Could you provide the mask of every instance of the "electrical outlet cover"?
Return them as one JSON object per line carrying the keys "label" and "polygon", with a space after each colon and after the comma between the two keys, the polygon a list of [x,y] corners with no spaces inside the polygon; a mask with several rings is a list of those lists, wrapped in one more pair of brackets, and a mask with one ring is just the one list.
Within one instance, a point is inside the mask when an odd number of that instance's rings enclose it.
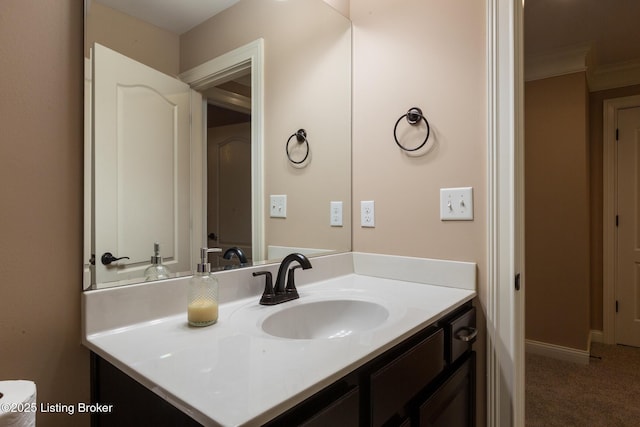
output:
{"label": "electrical outlet cover", "polygon": [[330,226],[339,227],[343,226],[343,205],[342,201],[330,201]]}
{"label": "electrical outlet cover", "polygon": [[375,227],[375,214],[374,201],[361,201],[361,227],[371,227],[371,228]]}

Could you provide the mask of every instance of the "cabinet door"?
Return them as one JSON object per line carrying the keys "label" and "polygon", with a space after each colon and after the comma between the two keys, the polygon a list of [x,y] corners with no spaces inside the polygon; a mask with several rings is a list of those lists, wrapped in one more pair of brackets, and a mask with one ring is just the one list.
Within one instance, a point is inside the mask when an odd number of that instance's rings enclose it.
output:
{"label": "cabinet door", "polygon": [[475,352],[471,352],[468,357],[452,375],[419,407],[417,425],[432,427],[462,427],[466,426],[475,427]]}
{"label": "cabinet door", "polygon": [[91,381],[92,395],[91,402],[112,405],[112,411],[104,413],[91,413],[91,425],[95,427],[153,426],[158,427],[202,427],[200,424],[136,381],[105,360],[91,352],[92,377]]}
{"label": "cabinet door", "polygon": [[392,360],[380,369],[371,374],[370,381],[371,425],[380,426],[387,422],[389,418],[402,412],[405,406],[416,394],[430,383],[444,369],[444,333],[441,328],[399,356]]}
{"label": "cabinet door", "polygon": [[336,426],[347,427],[351,426],[356,427],[359,425],[359,387],[352,390],[319,412],[310,419],[300,425],[306,427],[315,427]]}

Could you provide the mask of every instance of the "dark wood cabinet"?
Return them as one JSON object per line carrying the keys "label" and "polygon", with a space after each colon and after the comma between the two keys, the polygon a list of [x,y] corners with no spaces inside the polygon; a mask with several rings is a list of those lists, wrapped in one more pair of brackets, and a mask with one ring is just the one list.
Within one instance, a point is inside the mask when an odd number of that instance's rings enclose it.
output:
{"label": "dark wood cabinet", "polygon": [[[371,400],[363,403],[371,414],[370,418],[362,418],[360,426],[429,426],[458,427],[475,426],[475,354],[471,347],[476,335],[476,319],[475,308],[469,303],[439,321],[433,326],[424,330],[379,358],[383,366],[373,372],[370,378]],[[427,336],[414,343],[410,342],[426,332]],[[400,354],[393,355],[399,349]]]}
{"label": "dark wood cabinet", "polygon": [[201,425],[133,379],[105,360],[93,353],[91,353],[91,400],[95,403],[112,404],[112,411],[105,413],[91,413],[91,427],[103,427],[116,426],[120,427],[135,426],[184,427],[197,427]]}
{"label": "dark wood cabinet", "polygon": [[396,413],[401,412],[408,401],[440,374],[444,368],[444,359],[443,355],[444,343],[444,334],[442,329],[438,329],[425,338],[396,357],[385,362],[384,366],[374,371],[369,377],[370,385],[370,397],[369,407],[372,425],[382,425]]}
{"label": "dark wood cabinet", "polygon": [[475,426],[475,353],[471,352],[460,360],[460,364],[454,371],[423,403],[418,406],[414,424],[421,427],[438,427]]}
{"label": "dark wood cabinet", "polygon": [[[475,353],[471,351],[475,328],[475,308],[469,302],[448,316],[424,329],[265,424],[269,427],[290,426],[315,427],[333,425],[344,427],[355,426],[413,426],[454,427],[475,426]],[[110,414],[93,414],[92,426],[115,426],[140,425],[136,416],[154,414],[153,426],[193,426],[199,424],[98,356],[92,355],[92,401],[114,404],[114,412]]]}
{"label": "dark wood cabinet", "polygon": [[308,427],[345,426],[346,427],[357,427],[359,424],[359,388],[356,387],[312,416],[301,424],[301,426]]}
{"label": "dark wood cabinet", "polygon": [[264,425],[268,427],[287,427],[294,426],[317,427],[333,426],[356,427],[360,425],[360,390],[357,375],[352,373],[312,396]]}

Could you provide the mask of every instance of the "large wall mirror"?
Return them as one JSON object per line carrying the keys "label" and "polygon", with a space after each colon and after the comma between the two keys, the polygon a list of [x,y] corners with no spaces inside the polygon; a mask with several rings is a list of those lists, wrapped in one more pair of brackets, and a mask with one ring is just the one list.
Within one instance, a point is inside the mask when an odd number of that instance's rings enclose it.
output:
{"label": "large wall mirror", "polygon": [[[198,247],[217,247],[222,251],[210,255],[211,267],[221,269],[277,261],[289,252],[302,252],[310,256],[351,250],[351,22],[323,0],[213,0],[207,1],[87,0],[85,8],[85,102],[85,290],[159,279],[147,269],[160,259],[171,277],[191,274],[198,260]],[[233,256],[228,259],[222,256],[230,249]],[[334,209],[341,204],[342,216]]]}

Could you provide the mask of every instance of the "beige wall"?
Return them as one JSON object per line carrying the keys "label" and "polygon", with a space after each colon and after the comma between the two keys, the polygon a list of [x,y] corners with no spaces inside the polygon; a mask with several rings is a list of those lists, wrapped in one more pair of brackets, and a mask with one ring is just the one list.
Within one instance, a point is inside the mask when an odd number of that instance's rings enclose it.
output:
{"label": "beige wall", "polygon": [[[269,194],[287,194],[287,219],[265,217],[265,242],[269,245],[348,251],[351,246],[351,227],[330,227],[329,222],[330,201],[343,201],[344,219],[351,217],[350,201],[351,151],[349,146],[351,115],[349,100],[351,77],[349,72],[351,35],[349,21],[320,1],[301,1],[285,3],[274,0],[244,0],[181,36],[181,71],[185,71],[227,52],[260,38],[264,38],[264,131],[265,207],[269,207]],[[310,161],[305,168],[296,168],[288,162],[285,152],[286,140],[301,127],[307,131],[311,154]]]}
{"label": "beige wall", "polygon": [[89,56],[88,49],[96,42],[108,47],[126,56],[151,67],[168,75],[177,76],[179,72],[179,35],[147,23],[101,4],[93,0],[87,18],[87,30],[85,48],[85,57]]}
{"label": "beige wall", "polygon": [[[387,0],[351,0],[351,13],[354,29],[353,169],[354,207],[354,250],[477,262],[484,271],[486,243],[486,121],[485,14],[483,2],[461,3],[435,0],[395,2]],[[433,149],[422,157],[412,157],[401,151],[394,142],[393,130],[396,120],[413,106],[421,107],[430,124]],[[474,186],[475,221],[444,222],[439,219],[439,188]],[[359,204],[361,200],[375,200],[376,228],[359,227]]]}
{"label": "beige wall", "polygon": [[[0,120],[2,124],[0,183],[0,228],[0,379],[31,379],[37,383],[38,401],[52,403],[89,402],[89,353],[80,343],[80,304],[82,252],[83,106],[83,8],[80,2],[69,0],[3,0],[0,4],[0,68],[3,72],[0,87]],[[37,420],[38,427],[88,425],[88,416],[38,413]]]}
{"label": "beige wall", "polygon": [[[487,178],[485,2],[453,2],[445,0],[351,0],[351,16],[354,34],[353,91],[353,248],[357,251],[469,261],[478,263],[480,305],[478,325],[484,325],[483,305],[486,293],[486,250],[487,246],[486,187]],[[420,107],[430,122],[434,146],[430,152],[420,157],[412,157],[399,150],[392,137],[395,121],[413,106]],[[439,188],[473,186],[475,221],[465,222],[442,222],[439,218]],[[484,336],[478,339],[478,424],[484,425]],[[359,207],[362,200],[375,200],[376,228],[360,228]]]}
{"label": "beige wall", "polygon": [[350,15],[350,0],[325,0],[323,1],[331,6],[343,15],[348,18]]}
{"label": "beige wall", "polygon": [[590,327],[590,243],[588,119],[588,97],[585,73],[575,73],[526,83],[525,90],[525,207],[526,295],[526,338],[533,340],[587,351]]}
{"label": "beige wall", "polygon": [[589,93],[590,120],[589,135],[590,145],[590,184],[591,196],[590,205],[591,219],[590,224],[591,246],[591,300],[590,309],[591,329],[601,331],[603,327],[603,127],[603,101],[609,99],[636,95],[640,95],[640,85],[632,86]]}

